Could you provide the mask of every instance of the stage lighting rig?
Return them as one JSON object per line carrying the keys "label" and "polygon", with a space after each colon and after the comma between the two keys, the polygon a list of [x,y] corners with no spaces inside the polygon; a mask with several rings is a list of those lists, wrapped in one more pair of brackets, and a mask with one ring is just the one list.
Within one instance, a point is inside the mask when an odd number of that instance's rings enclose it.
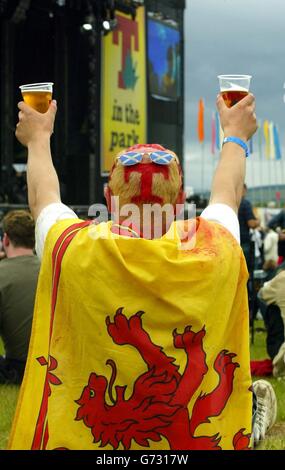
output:
{"label": "stage lighting rig", "polygon": [[82,28],[83,30],[88,32],[93,30],[93,26],[95,21],[93,16],[86,16],[86,17],[83,24],[82,23]]}
{"label": "stage lighting rig", "polygon": [[105,4],[102,14],[102,27],[105,34],[106,34],[116,29],[118,23],[115,12],[115,1],[113,0],[108,0]]}
{"label": "stage lighting rig", "polygon": [[[136,17],[136,12],[138,7],[144,5],[144,0],[70,0],[68,3],[66,0],[66,6],[72,7],[72,9],[79,9],[83,12],[85,11],[84,19],[81,26],[82,32],[89,32],[95,29],[98,31],[100,30],[105,35],[115,30],[118,23],[116,16],[116,11],[120,11],[131,16],[134,21]],[[93,19],[94,16],[95,22]]]}

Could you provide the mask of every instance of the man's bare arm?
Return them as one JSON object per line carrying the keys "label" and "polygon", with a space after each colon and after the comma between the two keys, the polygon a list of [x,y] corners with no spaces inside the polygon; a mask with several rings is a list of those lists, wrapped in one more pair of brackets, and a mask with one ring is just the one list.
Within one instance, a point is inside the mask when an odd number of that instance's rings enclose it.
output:
{"label": "man's bare arm", "polygon": [[28,148],[28,160],[27,171],[28,193],[29,206],[35,221],[43,208],[52,203],[56,203],[61,201],[59,183],[55,169],[53,165],[50,147],[50,138],[53,131],[54,121],[57,109],[55,100],[53,101],[47,113],[43,114],[37,112],[22,102],[18,105],[20,110],[19,115],[19,123],[17,124],[16,137],[22,144]]}
{"label": "man's bare arm", "polygon": [[[245,151],[237,144],[229,142],[222,149],[220,161],[213,179],[210,204],[220,203],[228,205],[237,213],[241,201],[246,169],[246,164]],[[227,107],[221,95],[218,96],[217,105],[220,115],[221,123],[225,137],[233,136],[241,139],[247,142],[257,130],[257,125],[255,113],[255,98],[250,94],[232,108]]]}

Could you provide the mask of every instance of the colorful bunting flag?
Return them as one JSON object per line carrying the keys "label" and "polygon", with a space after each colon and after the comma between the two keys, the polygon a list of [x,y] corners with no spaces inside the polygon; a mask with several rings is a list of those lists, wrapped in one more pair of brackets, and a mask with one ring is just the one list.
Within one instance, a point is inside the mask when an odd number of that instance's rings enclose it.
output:
{"label": "colorful bunting flag", "polygon": [[270,159],[270,138],[270,126],[268,121],[266,120],[265,120],[263,125],[263,129],[265,141],[265,155],[267,159]]}
{"label": "colorful bunting flag", "polygon": [[[265,119],[264,122],[260,121],[258,123],[257,139],[259,158],[262,159],[264,154],[267,160],[282,160],[282,152],[281,148],[278,128],[276,124]],[[211,152],[214,156],[216,150],[221,151],[223,139],[224,138],[223,131],[221,127],[219,114],[217,111],[212,113],[211,124]],[[204,119],[204,103],[203,99],[199,99],[198,120],[198,138],[200,143],[204,142],[205,138]],[[249,150],[250,154],[254,154],[254,141],[252,137],[249,142]],[[264,136],[265,152],[263,148],[263,138]]]}
{"label": "colorful bunting flag", "polygon": [[197,128],[198,134],[198,139],[200,143],[203,143],[205,139],[204,124],[204,104],[203,99],[201,99],[199,100],[198,113],[198,130]]}
{"label": "colorful bunting flag", "polygon": [[274,126],[273,122],[270,122],[269,125],[269,131],[270,149],[270,158],[271,160],[275,160],[276,158],[275,153],[274,136]]}
{"label": "colorful bunting flag", "polygon": [[274,123],[273,129],[273,133],[275,152],[275,159],[277,160],[281,160],[282,158],[281,148],[280,143],[279,135],[277,126]]}

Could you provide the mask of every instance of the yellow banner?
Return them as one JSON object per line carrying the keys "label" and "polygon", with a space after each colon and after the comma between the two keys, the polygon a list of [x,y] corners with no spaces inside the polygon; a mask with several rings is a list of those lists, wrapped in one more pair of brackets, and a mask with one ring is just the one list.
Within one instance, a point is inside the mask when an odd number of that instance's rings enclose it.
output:
{"label": "yellow banner", "polygon": [[101,133],[101,171],[104,175],[109,172],[113,163],[114,155],[119,151],[139,143],[146,143],[146,69],[145,32],[145,7],[138,7],[135,20],[120,12],[115,13],[118,20],[117,29],[103,39],[102,62],[102,110]]}

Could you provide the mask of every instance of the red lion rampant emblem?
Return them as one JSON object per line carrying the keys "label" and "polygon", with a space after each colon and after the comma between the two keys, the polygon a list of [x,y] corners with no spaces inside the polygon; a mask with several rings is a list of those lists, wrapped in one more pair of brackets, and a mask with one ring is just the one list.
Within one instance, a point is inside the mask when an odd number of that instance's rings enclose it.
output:
{"label": "red lion rampant emblem", "polygon": [[[110,336],[117,345],[130,345],[137,349],[149,369],[135,381],[131,397],[127,401],[125,397],[126,386],[115,386],[116,399],[113,395],[113,386],[116,379],[116,365],[111,359],[106,362],[112,369],[112,376],[109,383],[105,377],[91,372],[88,383],[83,390],[81,397],[76,402],[79,406],[75,420],[81,420],[91,430],[95,443],[100,443],[102,448],[110,444],[116,450],[121,443],[126,450],[130,449],[132,440],[142,447],[149,447],[149,441],[161,441],[162,437],[166,438],[172,450],[220,450],[219,442],[221,438],[218,434],[211,436],[195,436],[195,431],[200,424],[210,422],[209,418],[219,416],[225,407],[233,389],[234,373],[239,364],[233,362],[234,354],[224,350],[219,353],[214,363],[214,367],[219,377],[219,384],[208,394],[201,393],[194,404],[191,417],[189,415],[188,404],[200,385],[208,369],[206,362],[206,355],[203,349],[203,339],[206,333],[205,328],[195,334],[189,325],[181,335],[175,330],[172,335],[175,348],[184,350],[188,360],[182,375],[179,371],[174,358],[168,357],[159,346],[153,344],[149,335],[143,328],[142,319],[143,312],[139,312],[128,319],[123,313],[123,307],[116,312],[113,323],[108,316],[106,320],[107,329]],[[249,449],[250,436],[240,429],[233,438],[233,449]],[[108,405],[105,400],[107,389],[113,406]]]}

